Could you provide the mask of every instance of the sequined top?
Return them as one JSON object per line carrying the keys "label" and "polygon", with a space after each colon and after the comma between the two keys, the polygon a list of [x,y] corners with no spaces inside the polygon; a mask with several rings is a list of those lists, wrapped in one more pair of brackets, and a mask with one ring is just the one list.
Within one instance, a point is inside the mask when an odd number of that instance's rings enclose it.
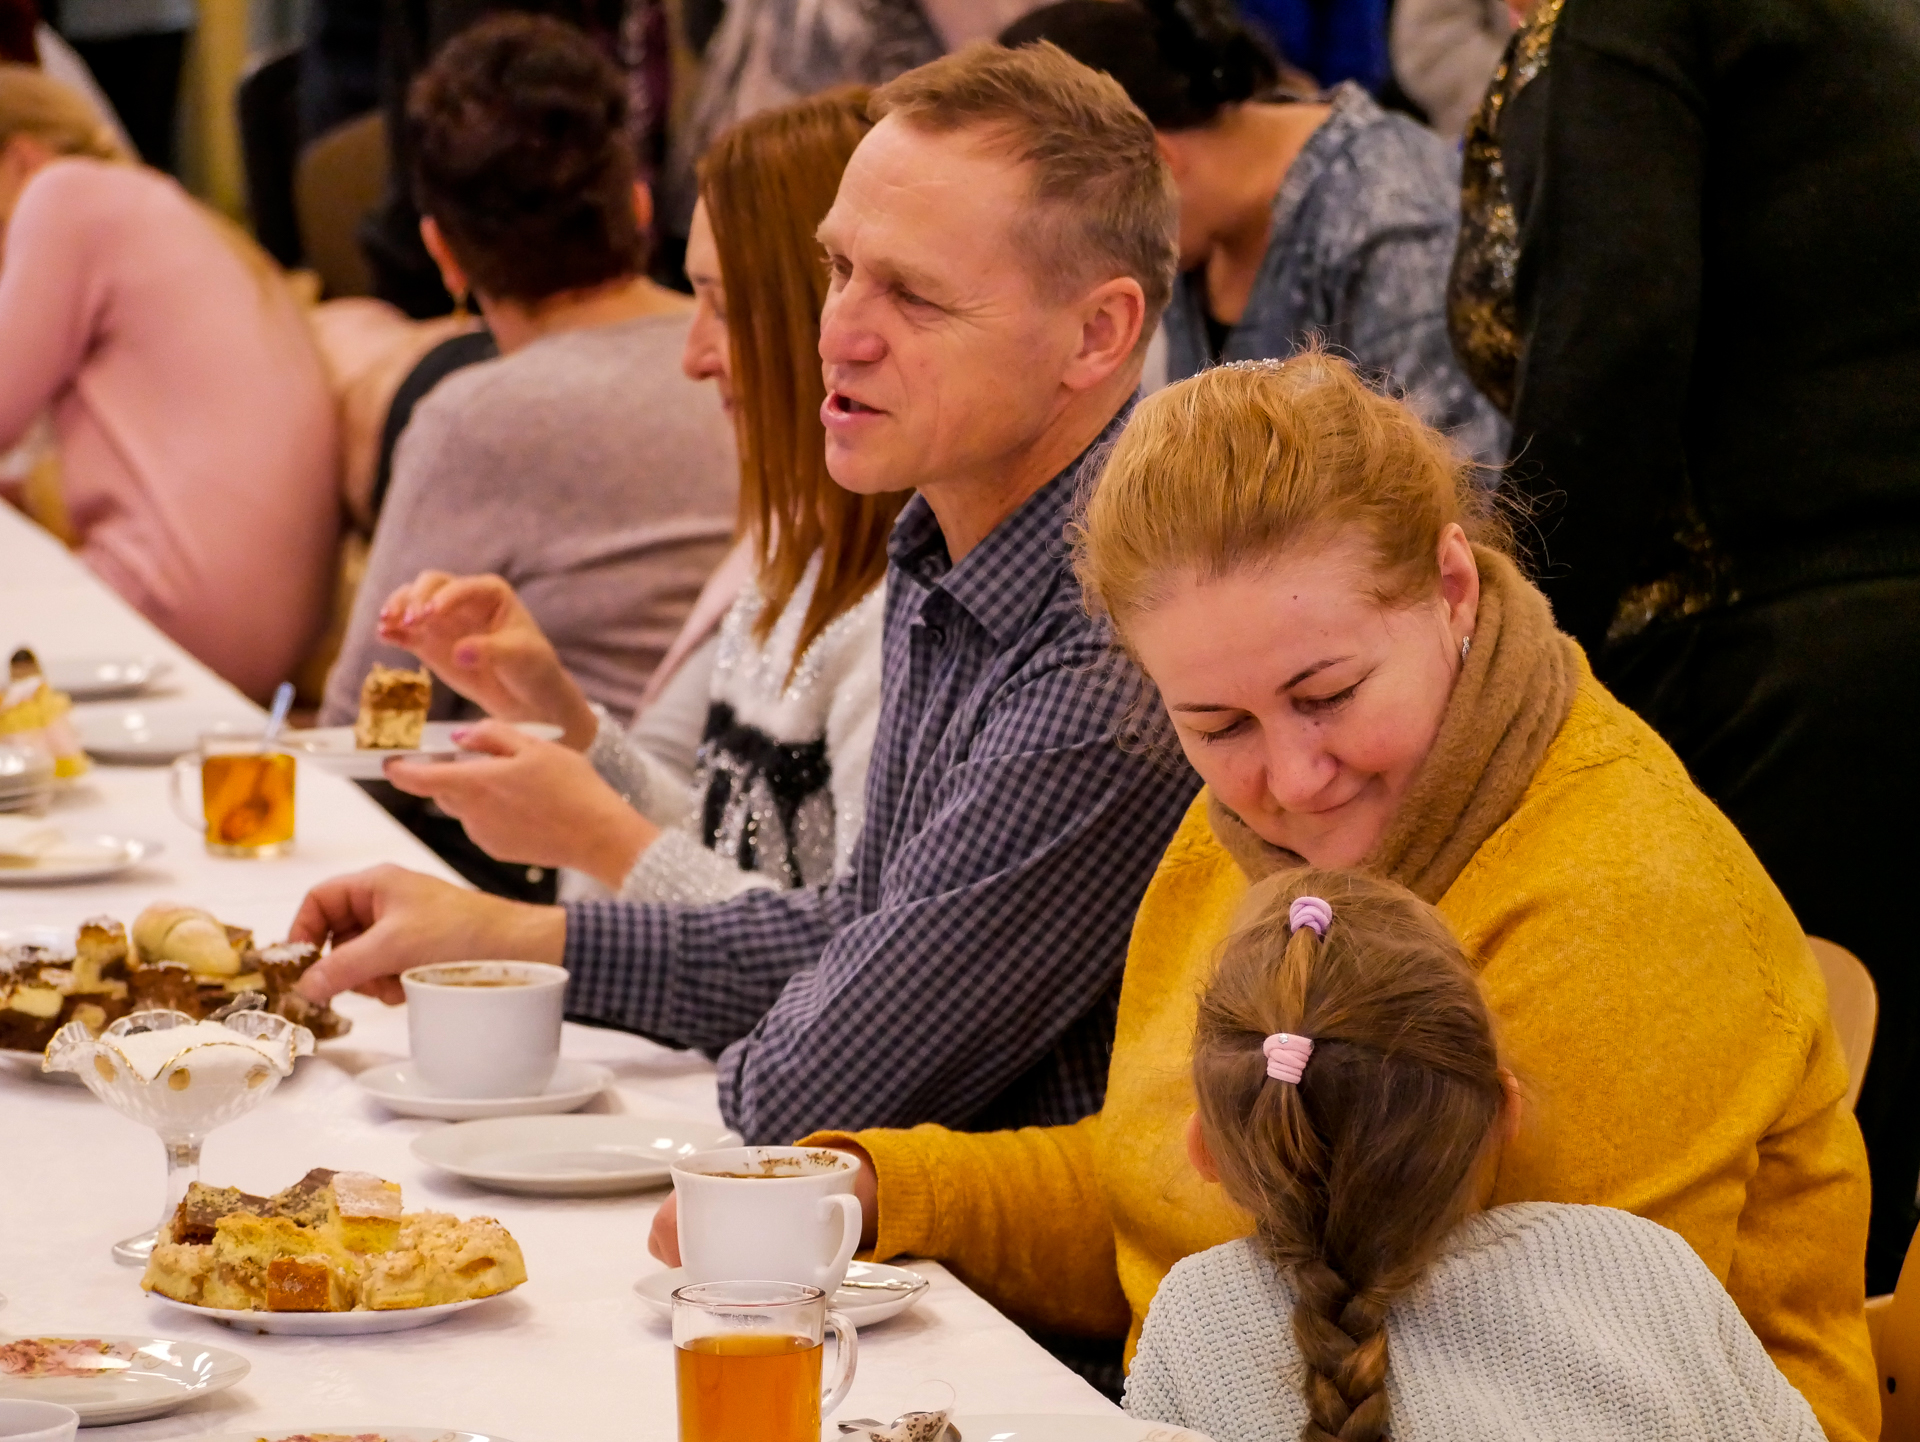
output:
{"label": "sequined top", "polygon": [[1491,465],[1506,459],[1507,425],[1459,366],[1446,331],[1445,285],[1458,225],[1459,164],[1445,141],[1403,116],[1389,114],[1351,82],[1329,92],[1330,113],[1295,158],[1273,202],[1270,239],[1247,306],[1215,357],[1207,341],[1204,279],[1197,271],[1180,277],[1166,315],[1169,380],[1182,379],[1217,361],[1285,358],[1316,336],[1371,373],[1387,376],[1426,421],[1451,433],[1462,450]]}
{"label": "sequined top", "polygon": [[848,872],[823,888],[759,889],[708,907],[592,901],[567,907],[568,1012],[718,1054],[721,1115],[751,1142],[786,1142],[826,1125],[897,1126],[929,1121],[971,1129],[1074,1122],[1102,1105],[1121,977],[1135,911],[1198,781],[1114,742],[1140,698],[1137,674],[1113,656],[1105,630],[1088,616],[1071,565],[1064,531],[1078,483],[1119,423],[955,563],[924,496],[908,501],[890,536],[881,699],[862,827]]}
{"label": "sequined top", "polygon": [[816,556],[764,640],[753,634],[764,598],[750,580],[721,623],[706,683],[707,702],[693,776],[688,780],[654,747],[605,717],[587,756],[605,780],[664,832],[639,858],[618,894],[633,901],[697,903],[718,901],[756,887],[824,884],[846,870],[864,813],[864,790],[880,696],[879,675],[884,583],[828,625],[794,665],[794,649],[819,575]]}
{"label": "sequined top", "polygon": [[1512,416],[1519,351],[1514,296],[1515,271],[1519,253],[1518,223],[1499,146],[1499,120],[1512,99],[1547,68],[1554,29],[1564,0],[1542,0],[1510,38],[1486,95],[1467,126],[1462,169],[1460,230],[1447,292],[1447,322],[1456,356],[1476,385],[1506,416]]}

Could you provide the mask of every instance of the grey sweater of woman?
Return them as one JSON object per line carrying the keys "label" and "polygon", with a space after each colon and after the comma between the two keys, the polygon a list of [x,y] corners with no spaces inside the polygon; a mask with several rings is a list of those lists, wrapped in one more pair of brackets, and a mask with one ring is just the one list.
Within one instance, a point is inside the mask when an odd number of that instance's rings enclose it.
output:
{"label": "grey sweater of woman", "polygon": [[[1478,1214],[1462,1224],[1425,1277],[1390,1311],[1388,1392],[1394,1438],[1418,1442],[1823,1442],[1813,1411],[1772,1362],[1720,1283],[1679,1236],[1650,1221],[1608,1207],[1524,1202]],[[1294,1287],[1249,1239],[1190,1255],[1173,1267],[1153,1301],[1128,1381],[1125,1407],[1135,1417],[1199,1429],[1217,1442],[1265,1442],[1298,1436],[1307,1416],[1300,1390],[1301,1358],[1291,1330]]]}
{"label": "grey sweater of woman", "polygon": [[[379,611],[392,591],[424,570],[498,574],[511,583],[586,694],[623,719],[629,715],[731,537],[738,489],[732,430],[712,387],[689,380],[679,369],[690,317],[679,311],[550,335],[506,356],[467,368],[441,382],[418,407],[396,449],[394,473],[342,648],[328,679],[322,724],[344,724],[356,715],[361,682],[373,663],[416,666],[413,656],[377,641]],[[448,696],[436,685],[436,714],[448,714]]]}

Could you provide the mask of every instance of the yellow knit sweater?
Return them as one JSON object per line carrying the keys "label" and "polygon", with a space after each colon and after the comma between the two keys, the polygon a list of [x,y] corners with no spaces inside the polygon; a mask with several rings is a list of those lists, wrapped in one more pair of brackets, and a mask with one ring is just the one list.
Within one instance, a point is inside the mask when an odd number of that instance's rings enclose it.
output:
{"label": "yellow knit sweater", "polygon": [[[1438,905],[1482,969],[1504,1050],[1528,1097],[1528,1120],[1501,1163],[1494,1203],[1541,1200],[1612,1205],[1660,1222],[1685,1237],[1726,1286],[1778,1365],[1809,1400],[1832,1442],[1868,1442],[1879,1434],[1878,1391],[1862,1306],[1868,1179],[1860,1133],[1845,1100],[1847,1073],[1827,1012],[1823,979],[1789,908],[1735,830],[1691,784],[1677,758],[1645,724],[1585,675],[1569,715],[1512,817],[1477,852]],[[1074,1126],[969,1135],[932,1126],[856,1134],[876,1160],[880,1202],[878,1254],[938,1257],[1016,1319],[1043,1331],[1136,1338],[1152,1295],[1175,1260],[1249,1232],[1248,1221],[1187,1166],[1181,1132],[1193,1105],[1187,1058],[1197,998],[1247,882],[1208,830],[1204,792],[1189,811],[1143,901],[1130,946],[1105,1111]]]}

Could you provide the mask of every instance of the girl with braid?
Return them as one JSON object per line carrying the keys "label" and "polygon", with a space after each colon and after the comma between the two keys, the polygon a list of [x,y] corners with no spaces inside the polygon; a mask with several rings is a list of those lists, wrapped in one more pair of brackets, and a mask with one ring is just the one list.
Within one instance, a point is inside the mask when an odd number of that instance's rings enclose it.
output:
{"label": "girl with braid", "polygon": [[1809,1405],[1781,1374],[1718,1281],[1683,1239],[1655,1223],[1612,1208],[1539,1201],[1487,1207],[1502,1149],[1521,1124],[1520,1089],[1503,1064],[1476,974],[1439,913],[1399,886],[1352,872],[1291,870],[1257,886],[1199,1006],[1192,1067],[1198,1105],[1186,1138],[1193,1166],[1251,1218],[1253,1234],[1176,1263],[1152,1303],[1125,1394],[1134,1416],[1199,1429],[1220,1442],[1299,1437],[1305,1442],[1486,1442],[1524,1438],[1816,1442],[1823,1436]]}

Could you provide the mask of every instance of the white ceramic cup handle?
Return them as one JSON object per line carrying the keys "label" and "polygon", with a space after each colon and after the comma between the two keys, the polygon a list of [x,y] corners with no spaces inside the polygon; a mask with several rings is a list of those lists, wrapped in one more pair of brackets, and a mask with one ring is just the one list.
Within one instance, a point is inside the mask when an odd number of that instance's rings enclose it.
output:
{"label": "white ceramic cup handle", "polygon": [[190,774],[198,782],[200,759],[197,755],[186,755],[175,759],[170,769],[169,784],[169,794],[172,807],[179,819],[196,831],[204,832],[206,828],[203,808],[195,807],[191,810],[183,792],[183,779]]}
{"label": "white ceramic cup handle", "polygon": [[822,1417],[829,1416],[838,1408],[854,1381],[857,1362],[857,1332],[853,1323],[841,1312],[828,1310],[825,1315],[825,1327],[834,1334],[836,1341],[836,1376],[822,1400]]}
{"label": "white ceramic cup handle", "polygon": [[842,1213],[843,1234],[834,1258],[817,1277],[817,1285],[831,1296],[843,1278],[855,1250],[857,1250],[863,1226],[862,1206],[856,1197],[844,1194],[836,1194],[821,1199],[822,1216],[836,1209]]}

